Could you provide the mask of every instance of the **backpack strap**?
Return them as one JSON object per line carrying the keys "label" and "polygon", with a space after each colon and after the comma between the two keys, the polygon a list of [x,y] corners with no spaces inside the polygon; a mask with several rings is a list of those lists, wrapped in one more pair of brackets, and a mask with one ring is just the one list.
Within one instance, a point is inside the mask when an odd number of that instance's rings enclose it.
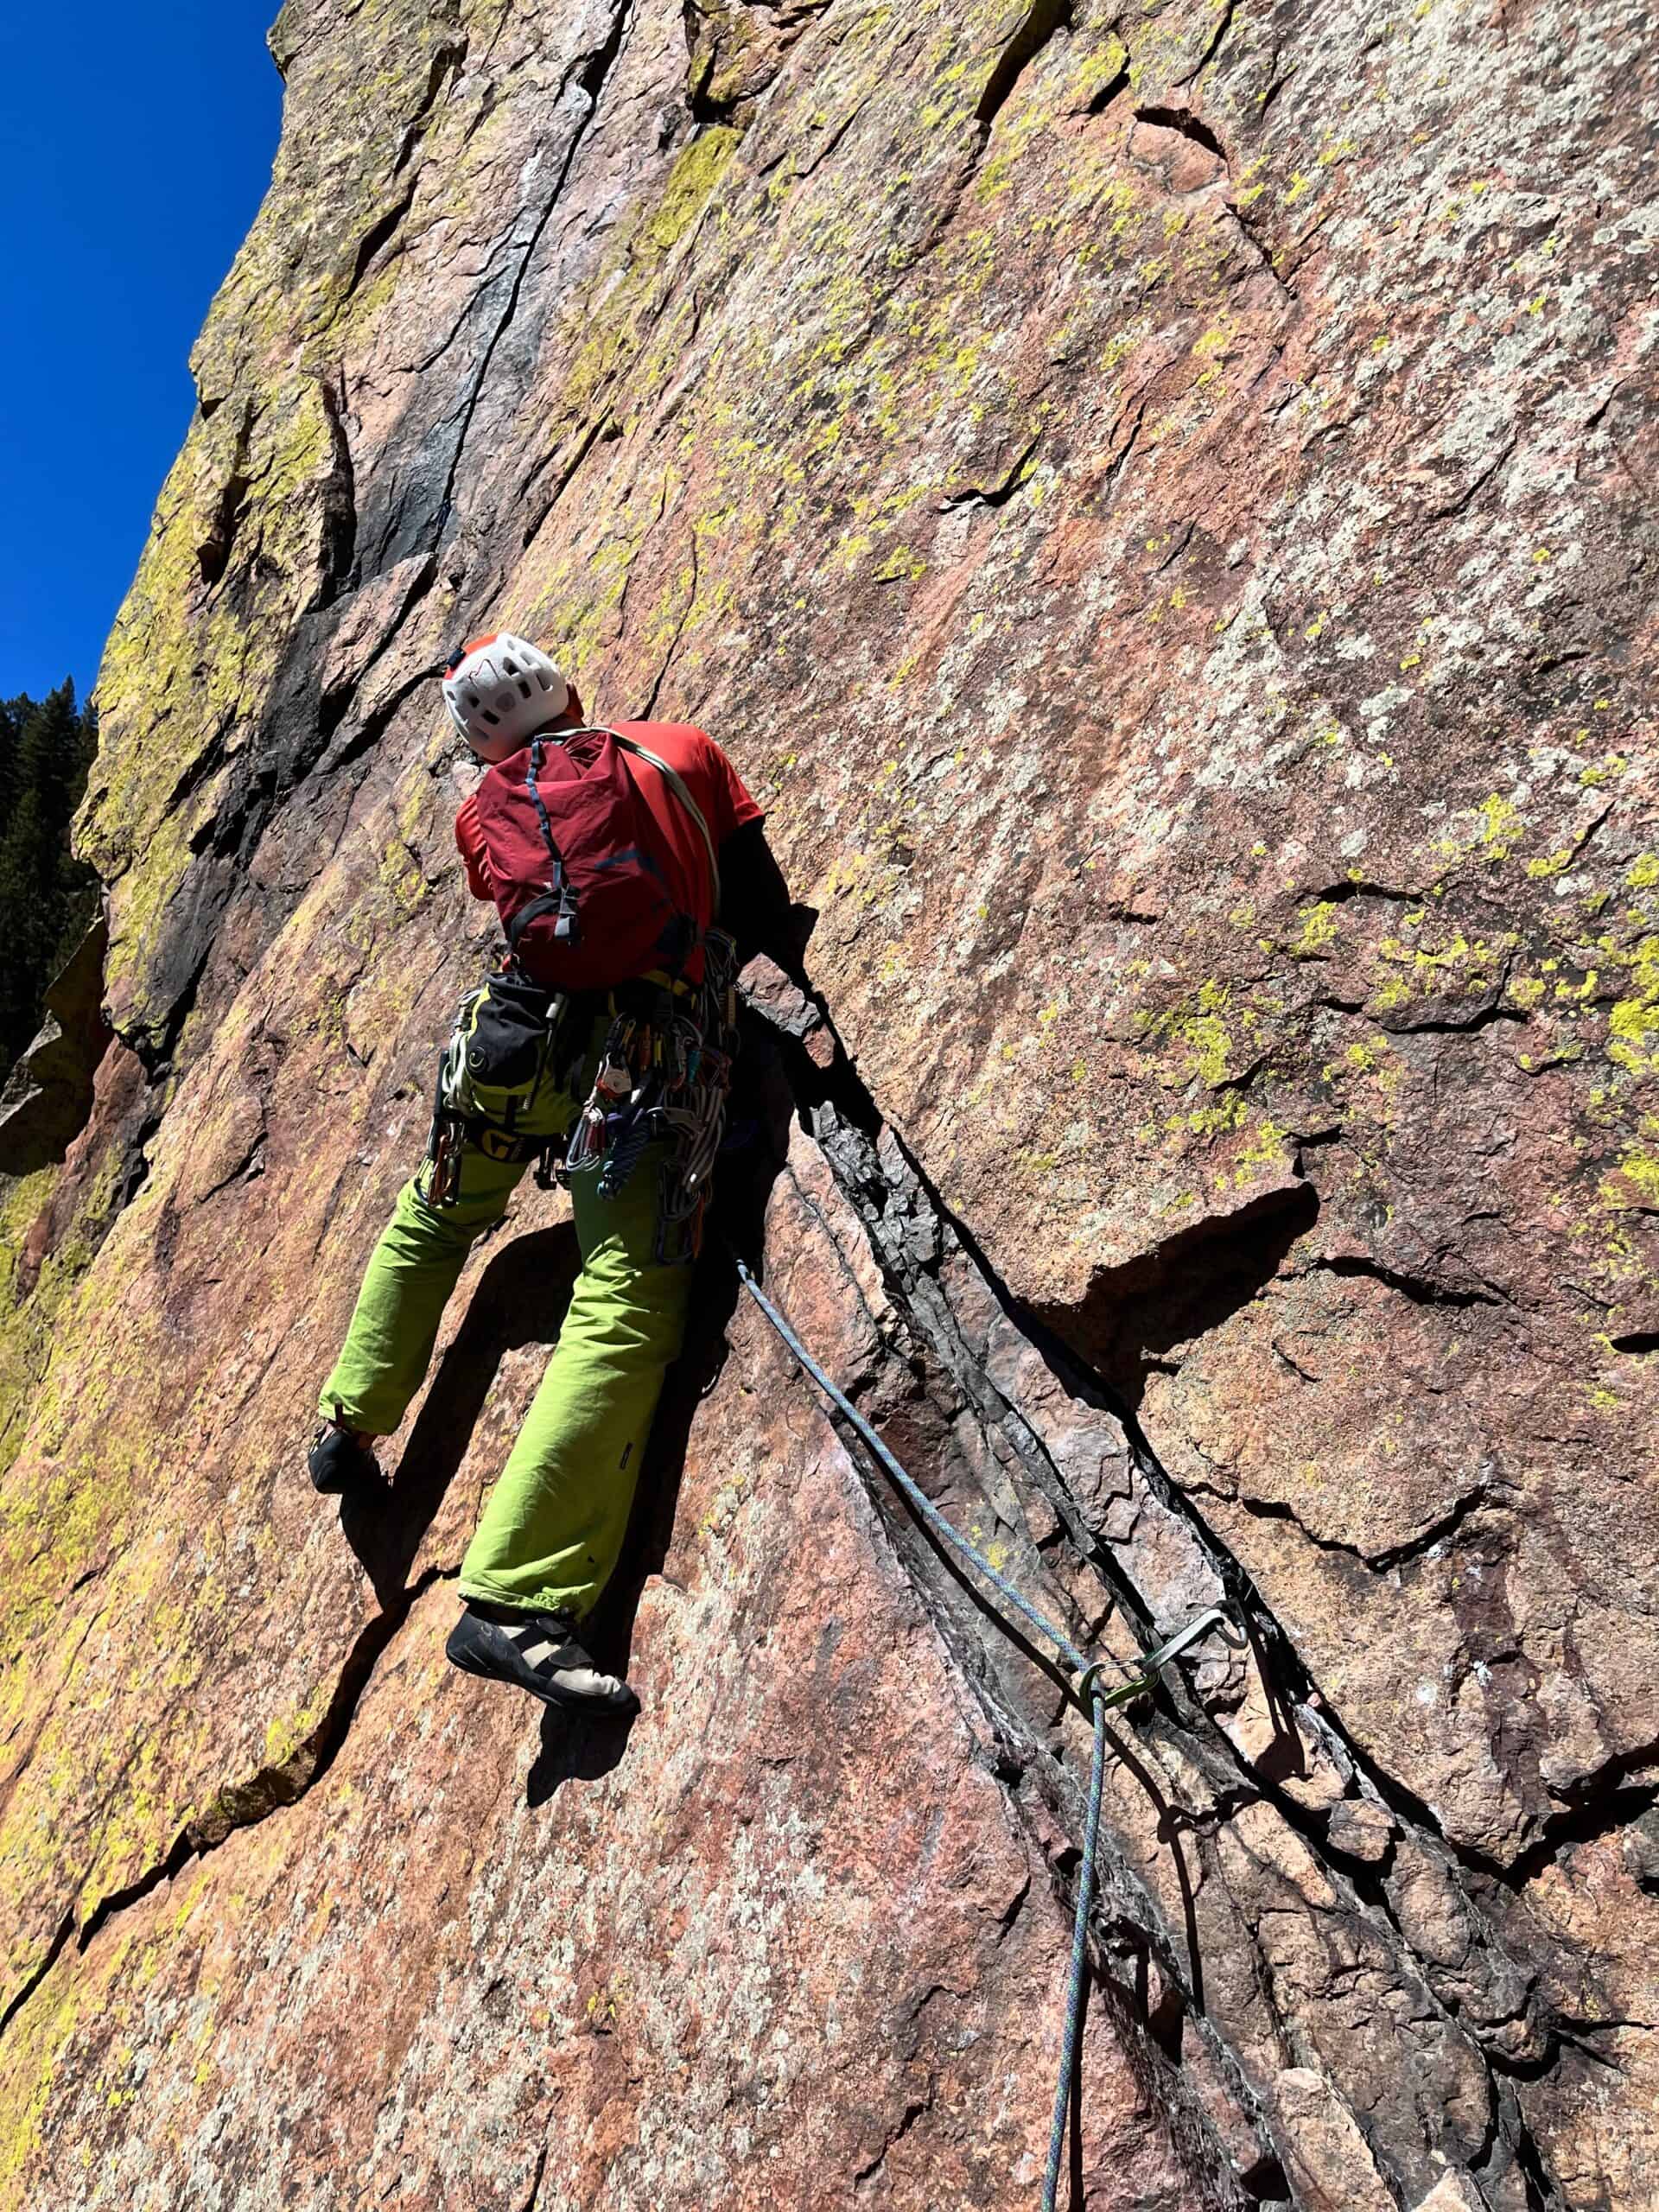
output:
{"label": "backpack strap", "polygon": [[510,953],[516,955],[520,935],[531,921],[550,912],[556,915],[555,938],[574,944],[579,941],[580,931],[576,904],[553,834],[550,820],[537,785],[545,753],[545,740],[539,736],[531,742],[524,784],[533,801],[551,866],[551,879],[547,893],[529,903],[505,927]]}
{"label": "backpack strap", "polygon": [[721,882],[715,846],[706,819],[681,776],[662,758],[636,741],[607,726],[589,726],[582,732],[559,732],[559,738],[582,734],[608,734],[625,752],[636,755],[658,770],[694,821],[701,835],[709,865],[712,889],[711,917],[718,915],[721,903]]}

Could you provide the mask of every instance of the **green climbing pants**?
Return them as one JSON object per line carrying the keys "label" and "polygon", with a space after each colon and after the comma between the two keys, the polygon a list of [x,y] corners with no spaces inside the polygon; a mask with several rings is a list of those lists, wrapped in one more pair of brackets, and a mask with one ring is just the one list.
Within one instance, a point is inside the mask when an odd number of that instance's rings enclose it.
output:
{"label": "green climbing pants", "polygon": [[[582,1266],[557,1342],[516,1444],[487,1503],[461,1567],[461,1593],[525,1611],[563,1610],[579,1618],[593,1607],[618,1561],[644,1450],[665,1371],[681,1349],[693,1270],[655,1259],[664,1146],[646,1148],[620,1193],[601,1198],[594,1175],[576,1177],[571,1193]],[[429,1162],[404,1185],[367,1269],[345,1344],[321,1395],[321,1412],[375,1436],[396,1431],[426,1375],[443,1310],[477,1236],[499,1221],[526,1163],[497,1162],[468,1141],[462,1151],[459,1194],[454,1204],[436,1207],[427,1198]],[[523,1135],[564,1135],[578,1110],[569,1090],[548,1073],[515,1126]],[[587,1096],[607,1023],[600,1020],[576,1095]]]}

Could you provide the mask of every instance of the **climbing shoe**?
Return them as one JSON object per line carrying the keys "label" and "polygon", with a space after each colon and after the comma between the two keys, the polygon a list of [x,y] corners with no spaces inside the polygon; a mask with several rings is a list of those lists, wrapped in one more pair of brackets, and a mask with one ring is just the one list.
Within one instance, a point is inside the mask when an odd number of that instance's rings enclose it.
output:
{"label": "climbing shoe", "polygon": [[371,1448],[373,1440],[339,1421],[332,1420],[325,1422],[310,1447],[308,1464],[314,1489],[324,1495],[340,1494],[379,1480],[378,1465]]}
{"label": "climbing shoe", "polygon": [[574,1622],[562,1613],[528,1613],[470,1600],[447,1642],[446,1656],[464,1672],[519,1687],[547,1704],[609,1716],[630,1715],[639,1709],[639,1700],[626,1682],[599,1670],[584,1646],[576,1638]]}

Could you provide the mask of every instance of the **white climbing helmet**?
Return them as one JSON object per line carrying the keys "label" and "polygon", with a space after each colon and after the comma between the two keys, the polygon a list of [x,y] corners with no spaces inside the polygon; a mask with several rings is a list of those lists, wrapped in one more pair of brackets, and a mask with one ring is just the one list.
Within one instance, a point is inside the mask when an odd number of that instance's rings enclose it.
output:
{"label": "white climbing helmet", "polygon": [[570,697],[569,684],[551,659],[537,646],[511,633],[500,632],[467,642],[449,661],[442,689],[445,702],[455,727],[477,756],[489,764],[506,759],[564,712]]}

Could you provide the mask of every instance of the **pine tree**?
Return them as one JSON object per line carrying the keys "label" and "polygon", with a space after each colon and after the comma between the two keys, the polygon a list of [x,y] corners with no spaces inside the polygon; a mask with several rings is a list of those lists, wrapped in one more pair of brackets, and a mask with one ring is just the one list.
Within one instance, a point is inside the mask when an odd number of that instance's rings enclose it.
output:
{"label": "pine tree", "polygon": [[0,700],[0,835],[10,818],[16,798],[17,745],[22,726],[34,702],[24,696],[16,699]]}
{"label": "pine tree", "polygon": [[96,901],[96,876],[70,855],[69,831],[96,745],[95,716],[78,709],[73,683],[67,682],[39,703],[26,697],[0,702],[0,1072],[28,1046],[39,1025],[45,990],[86,925]]}

